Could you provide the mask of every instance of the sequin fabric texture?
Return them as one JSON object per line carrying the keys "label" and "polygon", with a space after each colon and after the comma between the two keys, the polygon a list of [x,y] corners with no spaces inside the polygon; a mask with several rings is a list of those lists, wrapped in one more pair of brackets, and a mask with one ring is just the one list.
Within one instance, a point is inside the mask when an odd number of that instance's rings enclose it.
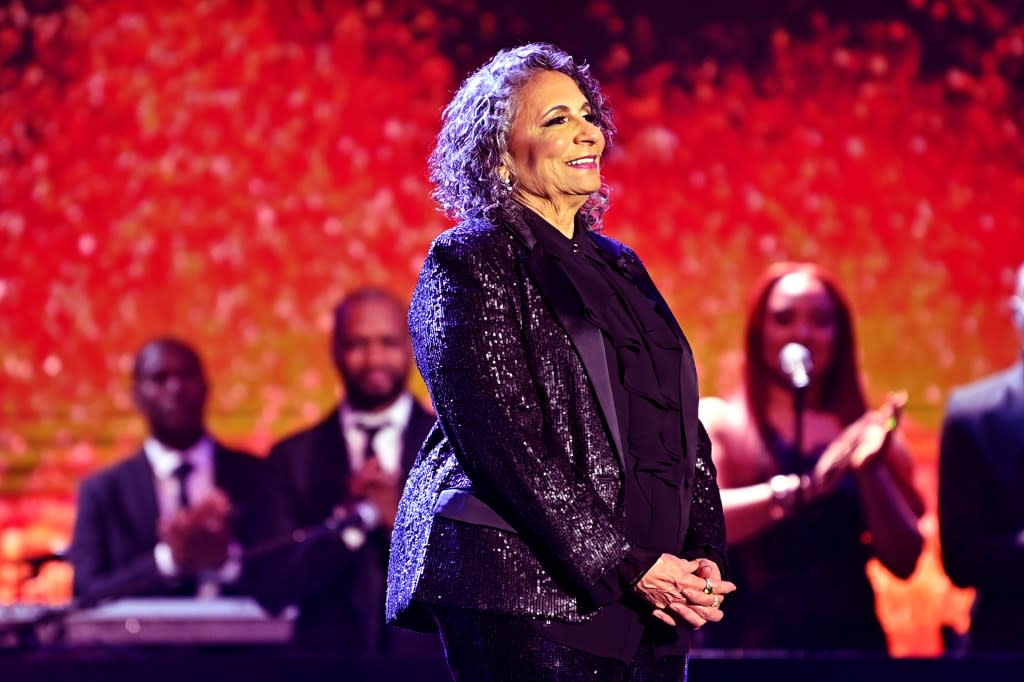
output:
{"label": "sequin fabric texture", "polygon": [[[433,604],[574,622],[585,621],[593,611],[590,589],[624,557],[630,546],[623,533],[621,468],[585,369],[568,334],[556,319],[526,267],[529,249],[506,225],[470,221],[439,236],[431,247],[410,306],[409,321],[416,361],[430,392],[439,418],[407,480],[392,538],[387,607],[389,620],[423,629],[432,626],[423,606]],[[696,466],[686,468],[695,478],[686,549],[724,546],[723,520],[709,449],[703,437]],[[516,532],[445,518],[433,513],[440,493],[450,489],[466,489],[500,515]]]}

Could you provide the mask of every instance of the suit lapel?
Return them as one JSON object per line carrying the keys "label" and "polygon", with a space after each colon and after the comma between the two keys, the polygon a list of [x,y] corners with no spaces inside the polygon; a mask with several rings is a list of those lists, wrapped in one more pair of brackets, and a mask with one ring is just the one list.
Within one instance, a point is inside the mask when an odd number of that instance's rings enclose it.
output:
{"label": "suit lapel", "polygon": [[604,344],[600,330],[585,319],[580,313],[580,305],[571,282],[558,265],[542,250],[532,249],[524,259],[526,267],[541,294],[566,332],[579,357],[596,395],[598,404],[612,438],[615,450],[621,465],[625,467],[623,449]]}
{"label": "suit lapel", "polygon": [[213,455],[213,467],[214,485],[226,494],[233,504],[243,497],[245,492],[244,488],[247,482],[241,475],[234,455],[218,442],[214,442]]}
{"label": "suit lapel", "polygon": [[308,481],[308,490],[313,492],[313,499],[309,501],[317,509],[329,513],[332,508],[341,501],[348,500],[350,471],[349,455],[341,427],[338,407],[336,405],[322,422],[315,427],[314,447],[309,454],[311,465],[305,468],[305,472],[314,478]]}
{"label": "suit lapel", "polygon": [[124,516],[125,522],[132,525],[137,536],[144,539],[146,545],[155,544],[157,539],[157,526],[159,514],[154,475],[144,451],[140,451],[126,462],[125,474],[121,481],[119,495],[125,512]]}
{"label": "suit lapel", "polygon": [[403,481],[411,469],[429,431],[436,419],[420,406],[418,402],[413,399],[413,405],[409,420],[402,435],[401,468]]}

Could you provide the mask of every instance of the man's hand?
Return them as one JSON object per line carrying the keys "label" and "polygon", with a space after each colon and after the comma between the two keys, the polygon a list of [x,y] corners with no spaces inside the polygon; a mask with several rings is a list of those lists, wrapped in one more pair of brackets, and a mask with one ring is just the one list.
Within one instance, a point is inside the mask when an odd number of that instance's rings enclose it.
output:
{"label": "man's hand", "polygon": [[218,569],[227,559],[231,533],[229,521],[230,503],[226,495],[219,490],[215,490],[195,506],[180,510],[163,524],[159,533],[160,539],[170,547],[173,560],[183,573],[192,574],[200,571]]}
{"label": "man's hand", "polygon": [[354,500],[364,500],[370,502],[376,506],[381,515],[382,523],[389,531],[393,528],[401,492],[399,488],[398,476],[383,470],[377,459],[371,459],[352,478],[350,484],[350,493]]}

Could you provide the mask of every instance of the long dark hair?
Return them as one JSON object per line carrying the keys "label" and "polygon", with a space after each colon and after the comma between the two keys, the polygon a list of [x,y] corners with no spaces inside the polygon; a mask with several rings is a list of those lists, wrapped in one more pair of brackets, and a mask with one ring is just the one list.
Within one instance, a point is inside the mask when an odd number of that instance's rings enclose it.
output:
{"label": "long dark hair", "polygon": [[853,422],[865,412],[867,405],[859,371],[850,305],[840,291],[833,276],[817,264],[794,262],[777,262],[768,267],[754,287],[750,301],[745,337],[744,390],[747,409],[754,419],[763,441],[768,443],[771,431],[766,410],[770,386],[773,382],[773,369],[767,365],[763,356],[764,326],[768,298],[777,283],[785,276],[796,273],[802,273],[822,283],[832,299],[835,307],[836,333],[833,358],[823,377],[818,408],[836,415],[844,426]]}

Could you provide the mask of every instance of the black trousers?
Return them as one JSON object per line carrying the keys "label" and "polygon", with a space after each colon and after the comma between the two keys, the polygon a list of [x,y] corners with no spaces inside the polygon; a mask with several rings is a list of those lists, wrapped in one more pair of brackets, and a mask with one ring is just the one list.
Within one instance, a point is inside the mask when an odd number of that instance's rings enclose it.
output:
{"label": "black trousers", "polygon": [[650,645],[642,644],[635,660],[628,664],[616,659],[602,657],[565,646],[542,637],[528,621],[518,617],[435,607],[434,613],[440,632],[449,668],[455,682],[570,682],[580,680],[592,680],[602,682],[686,682],[687,656],[676,656],[654,659]]}

